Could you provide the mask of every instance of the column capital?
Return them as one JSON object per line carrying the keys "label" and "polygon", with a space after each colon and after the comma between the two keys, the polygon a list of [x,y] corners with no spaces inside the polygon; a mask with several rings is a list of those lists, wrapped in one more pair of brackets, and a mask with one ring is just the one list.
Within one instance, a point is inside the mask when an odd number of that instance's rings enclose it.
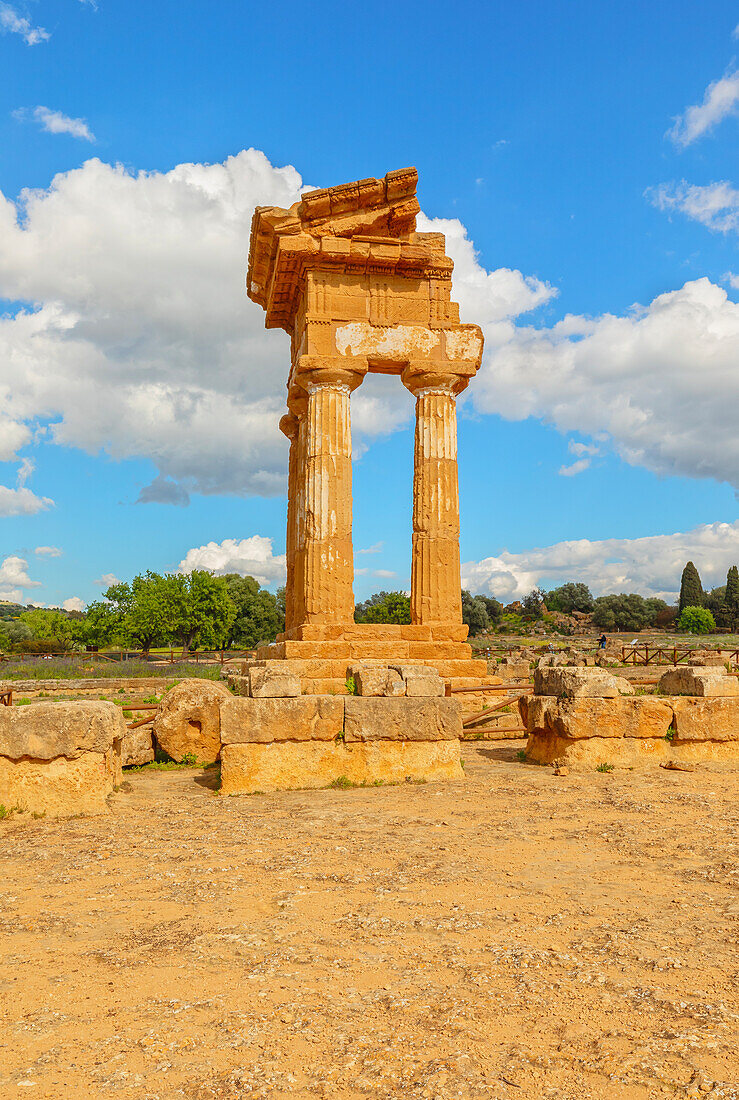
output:
{"label": "column capital", "polygon": [[346,388],[350,393],[360,385],[367,371],[366,363],[359,361],[350,365],[345,361],[332,357],[303,355],[299,357],[291,376],[291,382],[305,392],[310,394],[315,388],[325,386]]}
{"label": "column capital", "polygon": [[442,394],[455,397],[465,389],[469,380],[465,377],[440,369],[435,369],[433,365],[425,363],[416,365],[411,363],[401,372],[401,379],[405,387],[417,398],[429,393]]}

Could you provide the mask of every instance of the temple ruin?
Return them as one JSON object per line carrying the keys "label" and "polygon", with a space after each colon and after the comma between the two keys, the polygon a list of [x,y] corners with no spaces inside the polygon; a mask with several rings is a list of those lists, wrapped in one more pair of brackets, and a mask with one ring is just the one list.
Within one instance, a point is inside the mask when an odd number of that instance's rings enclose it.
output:
{"label": "temple ruin", "polygon": [[[383,179],[368,179],[307,193],[292,208],[258,207],[253,215],[247,281],[248,296],[266,310],[266,328],[284,328],[291,336],[291,362],[287,385],[287,412],[279,425],[290,441],[287,531],[286,630],[273,645],[261,648],[258,657],[326,662],[320,684],[344,681],[347,661],[394,658],[435,665],[447,679],[485,677],[486,662],[472,661],[461,612],[456,400],[480,367],[484,339],[478,325],[460,323],[458,305],[451,301],[452,260],[446,255],[443,234],[416,232],[416,169],[408,168],[388,173]],[[397,375],[416,399],[411,588],[411,625],[363,625],[354,623],[352,505],[351,395],[368,373]]]}

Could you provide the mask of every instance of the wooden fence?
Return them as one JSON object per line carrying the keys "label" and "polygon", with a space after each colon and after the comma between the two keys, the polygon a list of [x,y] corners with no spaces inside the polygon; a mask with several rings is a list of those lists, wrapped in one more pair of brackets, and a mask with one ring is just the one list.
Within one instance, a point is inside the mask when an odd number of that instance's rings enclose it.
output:
{"label": "wooden fence", "polygon": [[[689,663],[695,654],[710,652],[704,648],[700,650],[696,647],[688,648],[652,646],[644,645],[622,647],[622,663],[632,665],[671,664],[675,665],[685,662]],[[716,648],[715,653],[726,660],[735,662],[739,661],[739,649],[728,652]]]}

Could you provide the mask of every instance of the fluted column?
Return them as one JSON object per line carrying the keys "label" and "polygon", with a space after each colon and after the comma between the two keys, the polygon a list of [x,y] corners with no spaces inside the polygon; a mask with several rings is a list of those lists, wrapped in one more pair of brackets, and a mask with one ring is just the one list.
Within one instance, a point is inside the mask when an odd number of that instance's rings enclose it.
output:
{"label": "fluted column", "polygon": [[344,624],[353,622],[352,479],[350,409],[351,385],[335,380],[327,380],[300,381],[308,396],[302,443],[299,450],[303,463],[303,500],[304,504],[303,545],[298,555],[302,600],[298,622],[317,624]]}
{"label": "fluted column", "polygon": [[299,420],[292,412],[282,417],[279,425],[280,429],[290,441],[288,476],[286,545],[286,562],[285,631],[290,630],[295,624],[295,564],[297,541],[298,469],[298,442]]}
{"label": "fluted column", "polygon": [[414,460],[412,567],[411,572],[411,620],[418,624],[462,624],[460,571],[456,404],[451,385],[420,388],[409,385],[416,396],[416,420]]}

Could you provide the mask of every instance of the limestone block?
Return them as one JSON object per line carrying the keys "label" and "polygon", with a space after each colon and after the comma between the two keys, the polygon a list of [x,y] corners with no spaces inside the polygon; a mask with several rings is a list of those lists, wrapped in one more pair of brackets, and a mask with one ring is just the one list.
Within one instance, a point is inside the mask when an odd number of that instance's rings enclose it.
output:
{"label": "limestone block", "polygon": [[116,740],[121,741],[126,733],[126,723],[120,708],[109,702],[91,700],[74,702],[39,702],[19,707],[0,707],[0,755],[17,761],[25,757],[39,761],[47,761],[60,757],[74,759],[86,752],[107,753]]}
{"label": "limestone block", "polygon": [[250,696],[250,680],[248,675],[244,674],[230,674],[227,679],[228,685],[235,695]]}
{"label": "limestone block", "polygon": [[106,752],[84,751],[73,757],[59,756],[53,759],[13,759],[0,755],[0,803],[7,808],[15,808],[56,817],[84,814],[108,813],[107,799],[121,780],[121,739],[117,739]]}
{"label": "limestone block", "polygon": [[739,741],[717,742],[713,741],[671,742],[663,738],[627,738],[619,739],[596,737],[587,739],[571,740],[550,732],[537,731],[529,737],[526,749],[526,759],[534,763],[547,764],[556,761],[576,770],[594,770],[601,764],[608,763],[617,767],[634,768],[653,766],[672,761],[680,763],[699,763],[739,764]]}
{"label": "limestone block", "polygon": [[185,754],[193,754],[200,764],[210,763],[218,758],[221,743],[220,730],[220,709],[223,702],[234,698],[225,686],[219,682],[200,679],[188,679],[173,687],[164,697],[154,723],[154,735],[161,748],[174,760],[181,761]]}
{"label": "limestone block", "polygon": [[146,764],[155,760],[152,729],[151,725],[146,725],[132,730],[128,728],[122,742],[122,755],[121,762],[123,767]]}
{"label": "limestone block", "polygon": [[264,744],[276,741],[332,741],[343,734],[345,697],[326,695],[307,695],[296,698],[265,698],[251,699],[230,697],[221,704],[221,737],[223,745],[250,743]]}
{"label": "limestone block", "polygon": [[373,696],[378,697],[397,697],[406,695],[406,686],[402,677],[397,671],[386,666],[356,665],[351,667],[351,673],[355,682],[356,694],[363,697]]}
{"label": "limestone block", "polygon": [[518,660],[511,658],[504,657],[497,664],[493,661],[487,663],[489,671],[507,680],[519,681],[520,680],[528,680],[530,673],[530,665],[528,660]]}
{"label": "limestone block", "polygon": [[344,701],[344,736],[346,743],[381,740],[394,741],[430,741],[460,739],[462,735],[461,705],[454,699],[370,699],[347,697]]}
{"label": "limestone block", "polygon": [[617,677],[600,668],[540,667],[534,670],[534,691],[536,695],[561,697],[616,698],[620,695],[634,694],[634,687],[622,677]]}
{"label": "limestone block", "polygon": [[262,667],[256,666],[249,669],[250,694],[254,698],[293,698],[300,695],[300,679],[295,673],[280,667],[281,662],[271,662]]}
{"label": "limestone block", "polygon": [[578,697],[561,700],[552,696],[534,696],[521,701],[519,708],[529,733],[551,733],[561,738],[571,739],[604,738],[665,738],[673,719],[673,708],[668,702],[653,697],[611,698]]}
{"label": "limestone block", "polygon": [[[406,741],[380,741],[346,744],[340,741],[288,741],[263,744],[226,744],[222,750],[222,791],[224,795],[282,790],[326,787],[339,780],[368,785],[403,782],[407,780],[459,780],[464,778],[458,739],[428,742]],[[375,705],[393,700],[366,700]]]}
{"label": "limestone block", "polygon": [[677,698],[671,701],[675,717],[676,739],[673,743],[688,741],[709,741],[718,742],[739,741],[739,698],[719,697],[703,698]]}
{"label": "limestone block", "polygon": [[401,676],[405,686],[405,694],[409,697],[429,697],[444,696],[444,682],[437,671],[433,666],[419,665],[390,665],[391,669]]}
{"label": "limestone block", "polygon": [[739,679],[726,673],[725,668],[680,666],[665,672],[659,681],[659,690],[664,695],[686,695],[704,697],[739,696]]}

